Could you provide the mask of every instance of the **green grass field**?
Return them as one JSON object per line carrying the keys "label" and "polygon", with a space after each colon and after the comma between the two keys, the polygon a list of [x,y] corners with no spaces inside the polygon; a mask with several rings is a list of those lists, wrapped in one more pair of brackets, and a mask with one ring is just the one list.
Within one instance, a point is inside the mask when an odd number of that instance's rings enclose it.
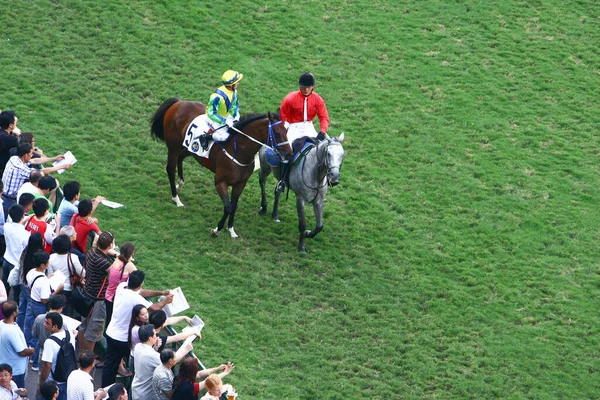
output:
{"label": "green grass field", "polygon": [[[80,161],[59,180],[80,180],[85,197],[100,194],[127,205],[126,209],[99,209],[100,228],[114,230],[118,242],[132,241],[137,245],[136,264],[147,273],[147,288],[183,287],[192,307],[207,323],[196,352],[209,367],[232,359],[237,367],[228,379],[246,399],[504,398],[565,399],[598,398],[600,392],[598,218],[600,175],[599,159],[600,12],[596,1],[275,1],[201,2],[161,1],[6,0],[3,9],[6,20],[0,36],[0,56],[3,61],[0,108],[16,110],[21,130],[36,133],[37,144],[50,154],[71,150]],[[298,75],[308,69],[317,76],[317,91],[326,99],[331,119],[330,134],[346,133],[342,184],[330,190],[325,209],[325,230],[307,243],[308,255],[297,253],[297,223],[293,196],[280,206],[281,225],[257,214],[260,200],[257,175],[252,177],[240,201],[235,225],[241,239],[209,237],[223,211],[210,173],[188,158],[181,209],[172,204],[165,170],[166,146],[150,139],[149,118],[168,96],[206,102],[224,70],[234,68],[245,74],[239,89],[243,112],[274,112],[287,92],[296,89]]]}

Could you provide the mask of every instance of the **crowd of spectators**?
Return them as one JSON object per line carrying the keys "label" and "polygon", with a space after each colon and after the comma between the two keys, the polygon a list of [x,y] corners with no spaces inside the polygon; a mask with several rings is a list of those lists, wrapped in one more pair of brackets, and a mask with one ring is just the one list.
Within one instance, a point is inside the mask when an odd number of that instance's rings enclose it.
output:
{"label": "crowd of spectators", "polygon": [[[102,229],[94,213],[104,197],[81,198],[81,184],[76,181],[66,182],[63,187],[52,174],[62,169],[69,169],[70,165],[48,167],[43,164],[64,159],[62,155],[49,157],[36,147],[33,134],[19,131],[15,112],[0,111],[0,251],[3,283],[0,288],[0,399],[15,399],[23,398],[84,400],[99,399],[198,399],[202,391],[206,390],[203,400],[225,399],[235,393],[231,385],[222,385],[222,380],[234,367],[231,362],[214,368],[199,370],[199,361],[191,353],[192,347],[190,336],[201,337],[199,330],[191,328],[174,335],[164,335],[166,325],[192,322],[188,316],[168,317],[163,308],[172,302],[173,296],[169,290],[151,290],[144,288],[145,273],[134,264],[135,246],[130,242],[125,242],[117,249],[114,233]],[[36,394],[25,391],[25,377],[28,370],[39,377]],[[96,368],[102,368],[101,389],[95,390],[92,377]],[[105,339],[106,346],[103,360],[96,353],[96,345]],[[154,303],[148,299],[159,297]]]}

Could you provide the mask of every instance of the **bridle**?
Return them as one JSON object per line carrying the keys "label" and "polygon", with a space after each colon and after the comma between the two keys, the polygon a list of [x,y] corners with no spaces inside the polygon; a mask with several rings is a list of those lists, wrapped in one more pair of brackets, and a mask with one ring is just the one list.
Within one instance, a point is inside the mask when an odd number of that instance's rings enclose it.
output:
{"label": "bridle", "polygon": [[[269,120],[268,134],[267,143],[265,144],[246,134],[240,130],[232,126],[231,129],[244,136],[250,140],[256,143],[265,148],[269,148],[278,153],[277,148],[289,144],[289,141],[278,143],[273,128],[274,127],[282,123],[282,121],[278,121],[273,123]],[[220,142],[217,142],[223,152],[230,160],[236,164],[241,167],[246,167],[254,164],[254,160],[250,163],[241,163],[227,152]],[[233,137],[234,143],[234,155],[236,151],[236,142],[235,137]]]}
{"label": "bridle", "polygon": [[[303,184],[308,188],[312,190],[317,190],[321,189],[327,185],[331,186],[329,179],[329,172],[334,168],[340,168],[337,166],[331,166],[329,161],[328,152],[329,146],[341,146],[341,143],[337,142],[328,141],[327,145],[323,146],[325,150],[323,152],[324,154],[319,161],[319,145],[316,146],[317,154],[317,171],[320,171],[323,166],[326,165],[326,172],[324,178],[326,178],[322,184],[315,187],[312,187],[306,183],[304,176],[304,168],[306,164],[306,161],[303,162],[301,175]],[[317,192],[314,199],[316,199],[318,192]],[[323,180],[322,178],[319,180]]]}

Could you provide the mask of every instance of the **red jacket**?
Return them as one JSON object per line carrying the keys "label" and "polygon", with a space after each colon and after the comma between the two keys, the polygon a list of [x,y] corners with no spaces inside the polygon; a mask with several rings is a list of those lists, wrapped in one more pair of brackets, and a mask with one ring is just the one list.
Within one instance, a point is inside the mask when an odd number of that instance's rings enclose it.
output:
{"label": "red jacket", "polygon": [[[282,101],[280,109],[280,118],[282,122],[294,123],[303,122],[304,120],[304,103],[305,97],[300,90],[294,92],[290,92]],[[308,96],[307,109],[307,120],[312,121],[317,116],[318,116],[320,123],[319,131],[326,133],[329,125],[329,116],[324,101],[321,96],[314,92],[313,92]]]}

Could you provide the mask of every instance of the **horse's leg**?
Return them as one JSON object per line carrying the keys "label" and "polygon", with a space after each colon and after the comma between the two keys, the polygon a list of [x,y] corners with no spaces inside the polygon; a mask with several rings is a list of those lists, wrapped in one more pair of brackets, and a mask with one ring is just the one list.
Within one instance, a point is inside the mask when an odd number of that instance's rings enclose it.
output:
{"label": "horse's leg", "polygon": [[179,200],[178,193],[175,182],[175,177],[176,169],[178,158],[178,153],[172,152],[174,151],[169,151],[166,169],[169,179],[172,197],[172,200],[176,203],[178,207],[182,207],[185,205]]}
{"label": "horse's leg", "polygon": [[304,244],[304,238],[306,233],[305,210],[305,201],[301,198],[298,194],[296,197],[298,219],[299,239],[298,250],[306,254],[306,250]]}
{"label": "horse's leg", "polygon": [[187,155],[185,151],[178,156],[178,162],[177,166],[179,181],[176,187],[177,194],[179,193],[184,183],[183,162]]}
{"label": "horse's leg", "polygon": [[268,207],[266,196],[266,180],[268,176],[269,176],[271,172],[271,168],[266,162],[263,164],[262,154],[261,153],[260,163],[261,161],[261,166],[259,174],[259,182],[261,190],[261,206],[259,210],[259,215],[265,215],[267,211],[267,205]]}
{"label": "horse's leg", "polygon": [[279,216],[278,213],[278,207],[281,193],[275,190],[274,195],[274,201],[273,206],[272,217],[275,222],[280,222]]}
{"label": "horse's leg", "polygon": [[239,198],[245,187],[248,180],[238,183],[232,187],[231,200],[231,205],[232,205],[228,223],[228,230],[232,238],[237,238],[239,237],[235,232],[233,227],[234,223],[235,215]]}
{"label": "horse's leg", "polygon": [[216,184],[216,188],[217,192],[223,203],[224,207],[224,213],[221,219],[218,224],[217,228],[211,230],[212,237],[215,237],[219,235],[224,226],[225,222],[231,213],[232,205],[229,199],[228,188],[227,184],[223,181]]}
{"label": "horse's leg", "polygon": [[323,219],[324,199],[319,196],[318,199],[313,202],[313,206],[316,222],[316,226],[314,230],[305,232],[305,237],[314,238],[323,228]]}

